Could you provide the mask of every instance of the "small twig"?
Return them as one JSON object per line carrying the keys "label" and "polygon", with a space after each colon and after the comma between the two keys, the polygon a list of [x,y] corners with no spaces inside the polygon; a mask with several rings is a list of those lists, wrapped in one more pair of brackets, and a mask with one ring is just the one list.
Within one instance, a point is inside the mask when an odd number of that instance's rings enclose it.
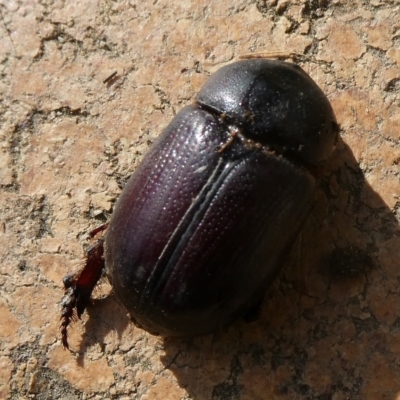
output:
{"label": "small twig", "polygon": [[103,84],[106,84],[110,82],[118,73],[116,70],[115,72],[114,72],[104,80],[103,79]]}
{"label": "small twig", "polygon": [[250,53],[239,56],[240,59],[249,59],[264,58],[285,59],[297,57],[298,58],[302,58],[307,57],[303,54],[293,52],[277,51],[272,51],[268,52]]}
{"label": "small twig", "polygon": [[240,59],[278,59],[282,60],[291,59],[296,63],[300,61],[303,62],[309,62],[321,65],[329,66],[330,63],[325,61],[317,60],[312,56],[294,52],[286,51],[288,52],[282,51],[273,51],[269,52],[259,52],[244,54],[237,57]]}

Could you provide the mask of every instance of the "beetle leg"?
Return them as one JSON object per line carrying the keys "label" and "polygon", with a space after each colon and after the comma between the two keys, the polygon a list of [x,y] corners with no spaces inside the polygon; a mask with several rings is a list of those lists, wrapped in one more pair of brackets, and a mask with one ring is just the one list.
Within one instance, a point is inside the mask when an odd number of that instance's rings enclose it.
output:
{"label": "beetle leg", "polygon": [[97,234],[106,230],[108,226],[108,223],[105,223],[101,225],[89,232],[89,238],[94,238]]}
{"label": "beetle leg", "polygon": [[100,238],[93,246],[91,246],[87,252],[85,264],[81,270],[74,274],[67,275],[63,280],[65,290],[65,294],[61,303],[62,307],[61,320],[61,339],[64,348],[69,349],[67,329],[70,324],[76,317],[80,318],[89,302],[91,297],[92,292],[101,277],[105,264],[103,256],[104,250],[104,239]]}

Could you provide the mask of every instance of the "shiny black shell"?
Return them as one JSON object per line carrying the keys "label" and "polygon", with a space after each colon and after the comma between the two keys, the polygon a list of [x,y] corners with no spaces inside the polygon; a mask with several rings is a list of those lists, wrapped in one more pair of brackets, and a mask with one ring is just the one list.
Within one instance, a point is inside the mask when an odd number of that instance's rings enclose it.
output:
{"label": "shiny black shell", "polygon": [[152,333],[167,336],[195,336],[216,331],[243,315],[262,299],[268,286],[277,275],[288,252],[311,207],[315,181],[305,165],[322,162],[331,154],[338,137],[338,127],[330,103],[315,82],[298,66],[278,61],[264,60],[245,60],[225,66],[211,76],[198,94],[196,103],[181,110],[163,132],[126,185],[115,207],[105,238],[105,266],[115,293],[137,324]]}

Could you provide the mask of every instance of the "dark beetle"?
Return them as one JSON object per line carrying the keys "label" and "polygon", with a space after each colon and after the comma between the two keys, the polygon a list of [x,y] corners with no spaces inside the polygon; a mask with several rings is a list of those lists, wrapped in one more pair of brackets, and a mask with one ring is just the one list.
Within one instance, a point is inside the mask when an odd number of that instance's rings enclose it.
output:
{"label": "dark beetle", "polygon": [[216,331],[249,312],[262,301],[266,289],[279,272],[286,256],[311,207],[315,181],[307,166],[322,162],[330,155],[338,139],[338,127],[330,103],[315,82],[298,66],[284,62],[261,59],[240,61],[224,67],[211,76],[198,94],[196,103],[181,110],[163,132],[128,182],[117,203],[104,239],[99,240],[88,252],[86,264],[83,270],[64,279],[66,294],[63,300],[62,323],[62,344],[68,348],[67,329],[75,310],[80,317],[104,268],[117,296],[127,309],[135,323],[151,333],[166,336],[196,336]]}

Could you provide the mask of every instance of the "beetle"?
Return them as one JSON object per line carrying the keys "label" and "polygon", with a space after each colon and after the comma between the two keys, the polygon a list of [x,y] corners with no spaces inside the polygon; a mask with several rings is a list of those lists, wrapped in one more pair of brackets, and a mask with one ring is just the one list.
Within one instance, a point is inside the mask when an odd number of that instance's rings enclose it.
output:
{"label": "beetle", "polygon": [[195,103],[182,109],[165,129],[129,180],[116,204],[110,221],[104,236],[89,250],[82,270],[64,278],[65,294],[62,302],[61,333],[63,346],[68,348],[67,328],[76,314],[80,318],[88,303],[93,289],[104,269],[117,297],[126,308],[136,325],[155,335],[190,337],[215,332],[243,316],[250,315],[261,303],[268,287],[281,270],[284,260],[311,209],[315,182],[310,166],[322,163],[330,156],[338,141],[339,127],[330,103],[318,85],[297,65],[275,60],[254,59],[238,61],[223,67],[209,78],[197,95]]}

